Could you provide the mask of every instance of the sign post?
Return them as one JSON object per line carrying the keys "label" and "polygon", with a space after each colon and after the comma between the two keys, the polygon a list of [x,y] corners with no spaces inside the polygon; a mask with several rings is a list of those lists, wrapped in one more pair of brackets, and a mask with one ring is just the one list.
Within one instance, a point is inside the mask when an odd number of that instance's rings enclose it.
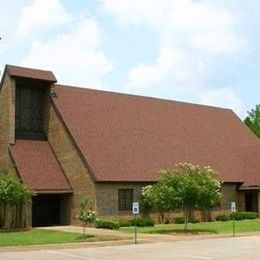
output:
{"label": "sign post", "polygon": [[232,213],[233,219],[232,217],[233,221],[233,238],[235,235],[235,220],[234,222],[235,218],[234,214],[236,211],[236,202],[231,202],[231,211],[233,214]]}
{"label": "sign post", "polygon": [[135,244],[137,244],[137,232],[136,217],[138,213],[139,215],[139,202],[133,202],[132,207],[132,213],[134,214],[135,218]]}

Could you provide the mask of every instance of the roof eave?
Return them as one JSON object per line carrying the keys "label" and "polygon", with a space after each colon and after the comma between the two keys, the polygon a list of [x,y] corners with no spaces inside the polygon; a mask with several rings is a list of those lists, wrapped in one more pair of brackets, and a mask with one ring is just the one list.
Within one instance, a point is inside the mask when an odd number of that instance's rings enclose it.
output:
{"label": "roof eave", "polygon": [[[5,67],[5,73],[6,73],[12,78],[17,78],[32,79],[37,80],[44,81],[51,84],[57,83],[57,80],[55,76],[52,71],[43,70],[37,70],[29,68],[16,66],[11,65],[7,64]],[[26,73],[22,74],[24,73],[18,74],[20,73],[15,73],[11,71],[14,67],[16,69],[18,68],[22,70],[27,70],[31,71],[31,74],[34,70],[34,73],[38,72],[39,74],[39,71],[42,73],[48,73],[49,75],[45,77],[41,77],[31,76],[26,75]]]}

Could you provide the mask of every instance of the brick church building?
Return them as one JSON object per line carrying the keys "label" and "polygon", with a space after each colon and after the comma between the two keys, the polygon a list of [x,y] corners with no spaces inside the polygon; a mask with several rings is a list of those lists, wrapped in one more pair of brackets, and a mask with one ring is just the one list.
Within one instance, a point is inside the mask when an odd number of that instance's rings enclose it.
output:
{"label": "brick church building", "polygon": [[32,226],[59,224],[76,224],[80,197],[88,197],[96,211],[101,215],[122,217],[130,214],[132,201],[138,201],[142,187],[158,181],[158,170],[173,168],[177,162],[189,162],[203,166],[210,165],[217,171],[219,180],[223,181],[222,188],[223,196],[219,211],[229,210],[231,200],[237,202],[238,210],[260,211],[260,141],[241,121],[232,110],[227,109],[145,97],[59,85],[53,72],[7,65],[4,70],[0,85],[0,169],[8,170],[12,174],[16,175],[28,186],[34,190],[38,195],[33,198],[32,209]]}

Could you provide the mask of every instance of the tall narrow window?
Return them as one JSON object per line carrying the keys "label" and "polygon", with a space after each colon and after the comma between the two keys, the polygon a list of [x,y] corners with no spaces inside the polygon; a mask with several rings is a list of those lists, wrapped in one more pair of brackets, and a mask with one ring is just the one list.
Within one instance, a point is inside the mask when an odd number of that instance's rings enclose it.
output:
{"label": "tall narrow window", "polygon": [[40,87],[36,87],[32,86],[28,83],[28,85],[21,84],[17,84],[16,91],[16,119],[15,117],[16,134],[20,135],[27,134],[43,134],[43,111],[44,93],[44,89]]}
{"label": "tall narrow window", "polygon": [[118,192],[118,210],[124,211],[128,211],[132,210],[133,196],[133,189],[119,189]]}

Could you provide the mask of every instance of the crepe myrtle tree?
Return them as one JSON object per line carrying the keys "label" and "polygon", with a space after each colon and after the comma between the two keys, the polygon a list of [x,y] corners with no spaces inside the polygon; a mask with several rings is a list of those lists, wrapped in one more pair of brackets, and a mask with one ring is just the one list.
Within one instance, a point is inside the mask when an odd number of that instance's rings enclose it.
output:
{"label": "crepe myrtle tree", "polygon": [[153,209],[159,212],[159,222],[164,224],[167,220],[168,213],[175,208],[178,207],[178,202],[176,201],[175,190],[162,180],[157,183],[153,185],[149,185],[143,188],[142,193],[141,200],[141,204],[144,210],[149,210]]}
{"label": "crepe myrtle tree", "polygon": [[85,240],[86,236],[86,226],[91,223],[94,223],[96,219],[96,215],[95,211],[93,211],[91,206],[90,205],[89,200],[86,198],[81,198],[80,201],[80,212],[78,216],[77,217],[80,221],[82,223],[83,231],[83,237]]}
{"label": "crepe myrtle tree", "polygon": [[141,201],[146,203],[143,205],[148,205],[156,210],[160,213],[160,219],[163,224],[165,220],[165,216],[168,212],[177,208],[183,208],[183,211],[185,219],[185,229],[187,229],[188,218],[192,210],[197,209],[208,210],[218,204],[221,198],[220,187],[220,183],[215,178],[215,173],[211,167],[203,167],[189,163],[179,163],[174,170],[160,170],[161,176],[158,183],[144,188]]}
{"label": "crepe myrtle tree", "polygon": [[[183,209],[185,220],[185,229],[187,229],[188,218],[192,210],[197,209],[208,210],[215,206],[220,202],[221,198],[221,194],[220,190],[221,186],[220,182],[216,180],[216,174],[214,170],[209,166],[203,167],[198,165],[194,165],[190,163],[181,163],[177,165],[176,169],[166,174],[169,176],[170,182],[177,187],[178,191],[177,193],[180,197],[181,205]],[[178,176],[176,179],[175,175]]]}
{"label": "crepe myrtle tree", "polygon": [[248,113],[248,115],[245,119],[244,122],[255,134],[259,139],[260,137],[260,104],[257,104],[254,109],[252,109],[246,113]]}

